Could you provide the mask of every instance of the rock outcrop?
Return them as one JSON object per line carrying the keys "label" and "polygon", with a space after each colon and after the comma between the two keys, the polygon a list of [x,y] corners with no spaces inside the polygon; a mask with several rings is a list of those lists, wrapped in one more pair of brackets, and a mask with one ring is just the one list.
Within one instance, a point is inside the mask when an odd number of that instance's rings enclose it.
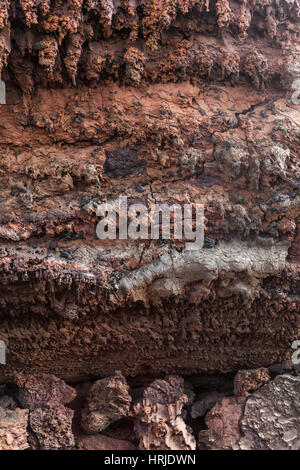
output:
{"label": "rock outcrop", "polygon": [[[299,336],[299,171],[299,111],[297,91],[299,76],[299,1],[293,0],[240,0],[113,1],[67,0],[42,1],[4,0],[0,10],[0,65],[7,92],[7,105],[0,105],[0,205],[0,338],[7,346],[7,365],[0,370],[1,379],[8,380],[14,372],[52,373],[70,381],[110,376],[120,368],[123,374],[224,373],[282,362],[291,358],[291,345]],[[128,209],[134,204],[201,204],[204,208],[204,248],[191,253],[184,249],[186,240],[142,237],[103,240],[96,237],[97,211],[102,203],[109,203],[119,211],[118,196],[127,196]]]}
{"label": "rock outcrop", "polygon": [[[73,448],[76,440],[70,426],[82,422],[81,432],[94,433],[99,442],[117,419],[134,420],[140,448],[195,448],[195,437],[205,448],[272,447],[267,436],[265,444],[258,442],[250,416],[261,393],[270,388],[270,400],[278,400],[277,386],[290,389],[286,399],[292,404],[296,377],[294,369],[288,370],[293,379],[275,379],[270,365],[287,363],[297,356],[295,346],[300,330],[300,134],[299,130],[300,50],[300,0],[1,0],[0,5],[0,79],[5,83],[6,103],[0,106],[0,343],[5,354],[0,360],[0,384],[16,384],[19,391],[0,393],[11,397],[0,400],[4,443],[11,426],[10,447]],[[229,394],[209,387],[190,392],[187,403],[180,377],[197,376],[203,381],[216,377],[232,377],[240,371]],[[282,413],[290,424],[275,441],[276,448],[295,448],[299,444],[293,433],[297,426],[286,410]],[[153,222],[151,209],[155,204],[174,209],[169,218],[144,229],[141,221]],[[187,205],[203,208],[201,223],[196,211],[179,237],[176,214],[184,215]],[[143,397],[134,402],[135,417],[129,415],[133,381],[142,382]],[[199,223],[201,243],[192,251],[190,236]],[[104,219],[114,228],[106,237],[98,235]],[[255,424],[268,436],[269,422]],[[186,426],[186,416],[194,426],[194,436]],[[148,403],[150,415],[143,413],[143,402]],[[92,384],[90,393],[83,387],[81,383]],[[73,386],[81,392],[76,402]],[[274,405],[266,399],[267,411]],[[28,436],[24,430],[28,417]]]}

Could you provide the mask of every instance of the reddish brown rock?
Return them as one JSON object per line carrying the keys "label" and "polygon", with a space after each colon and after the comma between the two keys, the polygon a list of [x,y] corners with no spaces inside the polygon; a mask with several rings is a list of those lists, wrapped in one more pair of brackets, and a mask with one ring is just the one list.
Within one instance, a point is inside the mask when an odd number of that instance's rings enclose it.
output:
{"label": "reddish brown rock", "polygon": [[[109,377],[118,368],[125,375],[205,374],[234,373],[238,370],[269,366],[291,358],[293,341],[298,339],[299,327],[299,113],[296,99],[299,76],[299,1],[179,0],[175,1],[7,0],[0,2],[0,70],[7,89],[7,105],[0,106],[0,337],[9,347],[7,366],[1,367],[0,380],[8,381],[17,370],[29,374],[49,373],[75,383],[97,377]],[[202,203],[205,211],[205,246],[189,257],[184,250],[185,240],[96,240],[97,208],[101,202],[116,204],[120,195],[127,195],[129,204],[137,201],[149,207],[154,203]]]}
{"label": "reddish brown rock", "polygon": [[[74,391],[61,380],[76,384],[112,376],[117,369],[130,381],[143,375],[150,398],[150,422],[141,407],[135,424],[142,447],[194,448],[194,442],[183,420],[194,396],[186,403],[179,385],[163,380],[162,390],[151,395],[152,383],[168,374],[208,377],[233,376],[238,370],[234,393],[243,400],[269,378],[262,368],[292,360],[293,342],[299,339],[300,226],[299,105],[300,9],[298,0],[0,0],[0,66],[1,92],[6,87],[6,105],[0,105],[0,338],[7,350],[7,364],[0,367],[0,382],[11,383],[19,372],[20,403],[36,414],[36,427],[41,443],[32,435],[33,447],[66,447],[73,441],[69,431],[71,418],[63,405],[69,403],[76,412],[77,427],[85,391],[74,401]],[[97,239],[98,209],[103,202],[117,208],[116,221],[120,220],[119,196],[128,196],[128,205],[177,204],[195,203],[204,205],[204,247],[193,251],[185,250],[186,240],[155,238]],[[87,401],[82,420],[84,428],[96,433],[127,413],[130,402],[125,384],[111,387],[108,378]],[[233,420],[233,432],[227,429],[207,445],[231,447],[237,433],[238,405],[220,402],[220,411]],[[291,428],[284,443],[278,437],[277,446],[296,446]],[[206,397],[196,412],[202,414],[212,402]],[[160,429],[161,406],[165,415],[164,425]],[[52,416],[48,405],[53,399],[56,405]],[[52,419],[58,438],[50,433]],[[163,402],[156,410],[155,395]],[[41,427],[49,430],[49,443]]]}
{"label": "reddish brown rock", "polygon": [[240,422],[243,414],[244,404],[244,399],[233,397],[225,397],[216,403],[216,404],[207,414],[205,418],[205,423],[208,429],[206,430],[200,431],[198,438],[198,445],[200,449],[221,450],[233,450],[238,443],[241,437]]}
{"label": "reddish brown rock", "polygon": [[268,369],[264,368],[258,368],[260,369],[246,370],[241,370],[235,375],[234,382],[234,394],[238,397],[247,397],[250,391],[254,391],[269,381],[271,377],[270,376]]}
{"label": "reddish brown rock", "polygon": [[168,377],[164,380],[159,379],[150,384],[147,388],[143,390],[142,397],[133,405],[132,414],[135,420],[135,430],[136,434],[139,439],[139,448],[149,450],[193,450],[197,447],[190,428],[186,425],[182,418],[182,409],[184,404],[188,402],[188,398],[184,391],[184,380],[179,377]]}
{"label": "reddish brown rock", "polygon": [[119,451],[124,450],[135,450],[137,449],[131,442],[123,440],[113,439],[113,438],[98,434],[91,436],[80,436],[77,441],[77,448],[81,450],[115,450]]}
{"label": "reddish brown rock", "polygon": [[64,404],[70,403],[76,396],[76,391],[62,380],[52,375],[44,374],[36,375],[25,376],[17,375],[15,380],[19,388],[18,395],[18,400],[22,407],[32,409],[43,405],[47,405],[50,401],[55,401]]}
{"label": "reddish brown rock", "polygon": [[120,372],[116,372],[114,376],[96,381],[92,386],[87,396],[85,406],[81,413],[82,417],[81,421],[81,425],[84,431],[89,434],[96,434],[105,429],[111,424],[123,417],[128,416],[131,402],[131,397],[129,393],[129,387],[125,379]]}
{"label": "reddish brown rock", "polygon": [[67,408],[57,402],[50,402],[38,408],[36,408],[30,412],[29,419],[30,429],[33,435],[31,439],[32,445],[35,449],[49,450],[70,449],[74,447],[75,443],[72,431],[72,422],[74,414],[74,411]]}

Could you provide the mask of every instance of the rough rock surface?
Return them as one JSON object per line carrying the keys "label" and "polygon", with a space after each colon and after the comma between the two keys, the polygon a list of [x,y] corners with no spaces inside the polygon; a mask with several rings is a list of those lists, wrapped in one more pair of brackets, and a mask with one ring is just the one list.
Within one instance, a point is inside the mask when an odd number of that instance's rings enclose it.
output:
{"label": "rough rock surface", "polygon": [[[300,249],[299,154],[299,106],[290,100],[298,92],[294,81],[299,79],[299,2],[295,0],[177,0],[166,2],[159,0],[42,0],[38,1],[2,0],[0,7],[0,67],[7,90],[7,105],[0,106],[0,339],[7,344],[7,365],[0,369],[0,381],[8,380],[14,372],[50,373],[75,381],[108,376],[120,368],[125,375],[223,373],[278,363],[291,358],[291,344],[299,337],[299,271]],[[184,249],[184,240],[96,240],[97,208],[102,201],[117,204],[119,195],[128,195],[128,203],[202,203],[205,210],[205,248],[191,257]]]}
{"label": "rough rock surface", "polygon": [[85,406],[82,412],[81,426],[84,431],[89,434],[95,434],[100,432],[107,428],[111,424],[129,414],[130,407],[132,398],[129,393],[129,388],[124,377],[117,371],[115,375],[95,382],[92,386],[88,394]]}
{"label": "rough rock surface", "polygon": [[[0,398],[0,448],[73,449],[74,411],[65,406],[74,398],[74,390],[60,381],[95,381],[82,416],[83,427],[89,432],[101,431],[101,435],[82,436],[79,446],[131,446],[102,436],[102,429],[129,412],[130,398],[124,379],[110,376],[120,369],[128,383],[141,375],[143,394],[135,400],[131,413],[140,449],[195,449],[195,436],[184,421],[187,402],[182,376],[197,374],[205,378],[240,371],[234,383],[235,396],[221,398],[205,416],[206,429],[200,431],[199,446],[210,449],[299,448],[299,376],[281,376],[269,381],[264,367],[292,359],[292,341],[299,340],[300,226],[299,106],[300,52],[300,0],[1,0],[0,5],[0,72],[7,89],[6,104],[0,107],[0,338],[7,346],[7,365],[0,365],[0,382],[12,383],[21,371],[26,380],[18,383],[20,405],[30,409],[27,437],[28,410],[15,408],[10,398]],[[204,204],[205,247],[191,254],[185,248],[185,240],[143,239],[100,240],[96,238],[97,208],[105,201],[118,207],[118,196],[127,195],[129,207],[133,203]],[[177,374],[163,380],[166,374]]]}
{"label": "rough rock surface", "polygon": [[29,447],[28,440],[27,426],[28,422],[28,410],[17,408],[13,410],[12,409],[0,407],[0,450],[24,450]]}
{"label": "rough rock surface", "polygon": [[241,424],[241,430],[243,436],[239,442],[239,448],[245,450],[300,450],[300,378],[286,374],[278,376],[273,380],[251,395],[247,400]]}
{"label": "rough rock surface", "polygon": [[216,403],[216,405],[206,414],[205,422],[208,429],[206,430],[200,431],[198,438],[198,445],[200,449],[221,450],[231,450],[238,443],[241,436],[240,425],[240,421],[243,415],[244,401],[243,399],[234,397],[225,397]]}
{"label": "rough rock surface", "polygon": [[[237,373],[234,381],[235,391],[240,396],[226,397],[218,401],[206,415],[205,422],[207,429],[201,430],[198,437],[198,445],[199,449],[223,450],[300,450],[300,376],[287,374],[277,376],[271,381],[266,371],[261,368],[254,370],[242,370]],[[259,390],[253,391],[260,386]],[[264,386],[262,382],[267,382]]]}
{"label": "rough rock surface", "polygon": [[41,374],[37,376],[26,376],[18,375],[15,380],[19,388],[17,398],[22,407],[25,408],[34,409],[42,405],[46,405],[51,401],[56,401],[62,404],[70,403],[76,396],[76,391],[62,380],[52,375]]}
{"label": "rough rock surface", "polygon": [[184,382],[182,378],[174,376],[170,376],[163,380],[159,379],[150,384],[147,388],[143,390],[142,397],[133,405],[132,414],[135,419],[135,432],[139,439],[139,448],[149,450],[195,450],[196,446],[195,440],[189,428],[183,420],[181,415],[183,406],[188,400],[187,396],[184,392]]}
{"label": "rough rock surface", "polygon": [[[201,376],[191,377],[187,381],[177,375],[151,381],[149,377],[131,378],[130,393],[133,397],[133,406],[129,409],[131,398],[128,394],[128,386],[121,373],[92,383],[84,382],[76,386],[77,396],[71,403],[65,406],[49,397],[47,402],[43,400],[49,393],[49,383],[54,397],[61,397],[62,402],[71,397],[68,386],[54,376],[17,377],[28,389],[39,393],[27,395],[29,409],[18,409],[18,396],[15,384],[8,384],[0,388],[0,450],[20,450],[29,448],[36,450],[52,450],[67,449],[94,450],[191,450],[197,448],[194,436],[198,436],[197,449],[206,450],[300,450],[300,376],[294,368],[288,373],[270,378],[265,368],[251,370],[240,370],[234,378],[229,376],[220,383],[220,376],[210,378]],[[100,434],[85,434],[80,425],[80,418],[87,410],[87,403],[90,408],[95,404],[94,420],[87,423],[106,425]],[[117,409],[122,411],[122,418],[115,421]],[[238,396],[223,396],[234,392]],[[89,428],[87,432],[95,432],[95,428]],[[287,369],[287,364],[283,363],[281,367]],[[41,394],[41,390],[48,391],[45,395]],[[69,387],[73,396],[73,388]]]}
{"label": "rough rock surface", "polygon": [[30,412],[29,420],[30,430],[32,431],[31,442],[32,447],[36,449],[48,450],[69,449],[75,446],[74,436],[72,432],[72,422],[74,414],[74,411],[65,407],[61,404],[54,401],[37,408]]}
{"label": "rough rock surface", "polygon": [[236,373],[234,380],[234,394],[237,396],[246,397],[249,395],[249,391],[254,391],[256,390],[270,380],[270,375],[268,369],[264,368],[258,368],[260,369],[248,370],[241,370]]}
{"label": "rough rock surface", "polygon": [[131,442],[123,440],[116,439],[102,435],[98,434],[91,436],[82,436],[77,439],[77,448],[81,450],[118,450],[116,451],[123,450],[137,450],[135,446]]}

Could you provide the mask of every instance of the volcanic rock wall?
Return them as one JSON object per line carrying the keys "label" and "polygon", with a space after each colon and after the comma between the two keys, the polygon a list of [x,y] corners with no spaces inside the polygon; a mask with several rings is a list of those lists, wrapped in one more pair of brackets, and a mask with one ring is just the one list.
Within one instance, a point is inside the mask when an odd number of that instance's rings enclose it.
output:
{"label": "volcanic rock wall", "polygon": [[[69,380],[105,377],[119,368],[125,376],[172,374],[217,374],[273,364],[292,357],[291,343],[299,337],[299,299],[300,223],[299,108],[295,94],[300,73],[299,53],[300,9],[298,0],[53,0],[2,0],[0,4],[0,69],[7,88],[7,104],[0,107],[0,338],[7,346],[7,366],[0,366],[0,381],[6,381],[16,372],[50,372]],[[101,240],[96,237],[97,209],[102,202],[117,204],[120,195],[127,196],[130,203],[202,203],[206,212],[204,249],[193,252],[185,251],[184,242],[173,240]]]}

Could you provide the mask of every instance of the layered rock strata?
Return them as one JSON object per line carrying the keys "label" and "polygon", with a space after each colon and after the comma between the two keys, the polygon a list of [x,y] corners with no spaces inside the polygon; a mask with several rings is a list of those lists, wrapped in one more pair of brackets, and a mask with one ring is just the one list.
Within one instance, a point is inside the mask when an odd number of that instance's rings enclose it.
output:
{"label": "layered rock strata", "polygon": [[[167,2],[156,0],[67,0],[43,1],[3,0],[0,7],[0,67],[7,91],[6,105],[0,105],[0,338],[7,346],[7,365],[0,365],[0,381],[8,381],[16,373],[51,373],[68,380],[103,378],[120,369],[125,376],[169,374],[226,373],[277,363],[291,358],[293,341],[299,338],[300,201],[299,196],[299,110],[297,94],[299,75],[299,2],[295,0],[179,0]],[[128,204],[141,203],[149,207],[151,203],[198,203],[204,205],[205,229],[204,249],[187,253],[184,240],[101,240],[96,238],[97,209],[104,201],[117,206],[119,195],[128,196]]]}

